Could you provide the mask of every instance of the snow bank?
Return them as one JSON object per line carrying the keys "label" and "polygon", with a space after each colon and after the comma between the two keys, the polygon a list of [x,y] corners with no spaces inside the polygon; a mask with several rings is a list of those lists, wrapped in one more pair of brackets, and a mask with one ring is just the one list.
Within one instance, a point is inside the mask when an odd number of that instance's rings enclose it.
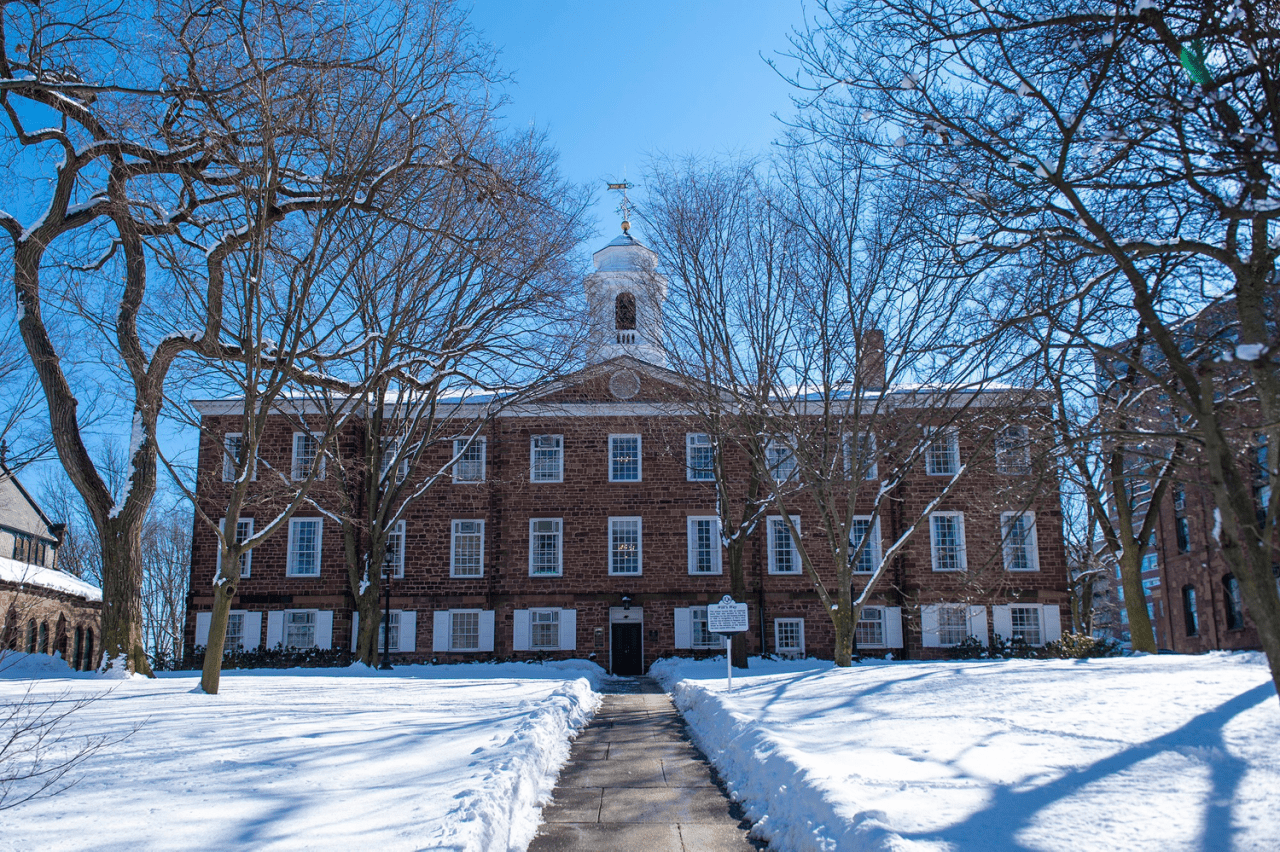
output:
{"label": "snow bank", "polygon": [[53,655],[43,654],[28,654],[24,652],[0,649],[0,679],[23,679],[70,676],[76,674],[62,658],[60,652]]}
{"label": "snow bank", "polygon": [[696,739],[763,836],[776,848],[792,850],[1022,850],[1029,849],[1272,850],[1280,831],[1280,756],[1273,747],[1280,735],[1280,705],[1263,656],[1255,653],[1070,661],[998,661],[867,663],[843,670],[821,661],[772,662],[753,659],[748,673],[735,672],[733,694],[725,694],[723,661],[667,660],[651,670],[671,692]]}
{"label": "snow bank", "polygon": [[101,589],[64,572],[17,561],[10,558],[0,557],[0,580],[21,584],[37,586],[78,596],[90,601],[102,601]]}

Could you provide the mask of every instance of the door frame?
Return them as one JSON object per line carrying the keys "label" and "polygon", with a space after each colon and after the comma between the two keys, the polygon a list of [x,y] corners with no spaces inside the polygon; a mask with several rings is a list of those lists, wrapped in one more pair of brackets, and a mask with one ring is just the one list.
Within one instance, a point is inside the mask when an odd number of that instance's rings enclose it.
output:
{"label": "door frame", "polygon": [[632,606],[629,610],[623,607],[611,607],[609,613],[609,665],[608,669],[610,673],[614,673],[612,627],[614,623],[636,624],[640,625],[640,667],[643,675],[644,667],[644,650],[643,607]]}

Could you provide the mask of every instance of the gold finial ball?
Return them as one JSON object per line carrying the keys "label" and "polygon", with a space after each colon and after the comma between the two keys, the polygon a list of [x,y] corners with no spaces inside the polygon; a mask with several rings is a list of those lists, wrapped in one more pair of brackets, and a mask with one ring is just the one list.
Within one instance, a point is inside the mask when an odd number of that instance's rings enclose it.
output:
{"label": "gold finial ball", "polygon": [[624,234],[629,234],[630,226],[630,222],[624,219],[621,224],[621,227]]}

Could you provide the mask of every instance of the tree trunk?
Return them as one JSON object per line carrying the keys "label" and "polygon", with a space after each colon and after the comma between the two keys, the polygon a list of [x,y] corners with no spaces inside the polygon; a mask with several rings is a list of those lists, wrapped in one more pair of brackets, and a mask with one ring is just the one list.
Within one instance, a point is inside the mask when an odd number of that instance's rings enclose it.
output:
{"label": "tree trunk", "polygon": [[1128,615],[1131,645],[1133,650],[1137,652],[1156,653],[1157,649],[1153,631],[1145,600],[1145,591],[1142,585],[1141,572],[1141,553],[1138,543],[1130,540],[1123,543],[1121,552],[1118,557],[1125,607]]}
{"label": "tree trunk", "polygon": [[142,597],[141,520],[133,521],[122,516],[109,521],[100,535],[102,560],[103,600],[101,630],[104,667],[116,666],[120,660],[130,671],[151,676],[152,672],[143,644],[142,614]]}
{"label": "tree trunk", "polygon": [[383,611],[381,605],[381,578],[371,575],[365,593],[356,597],[356,607],[360,620],[357,642],[357,655],[358,660],[372,667],[379,665],[378,643],[383,629]]}
{"label": "tree trunk", "polygon": [[853,663],[854,622],[851,610],[844,608],[842,603],[840,610],[834,613],[832,618],[835,635],[834,664],[838,667],[851,667]]}
{"label": "tree trunk", "polygon": [[[727,555],[729,563],[730,585],[730,594],[734,601],[741,603],[747,600],[747,592],[742,562],[743,549],[741,541],[737,541],[734,546],[729,547]],[[749,660],[747,644],[747,632],[733,635],[731,646],[731,663],[734,668],[747,669],[749,665]]]}
{"label": "tree trunk", "polygon": [[214,602],[202,671],[201,686],[206,694],[217,694],[220,686],[220,676],[225,648],[226,633],[232,601],[236,593],[236,580],[229,575],[229,565],[237,575],[239,570],[239,560],[224,550],[221,556],[222,568],[215,583]]}

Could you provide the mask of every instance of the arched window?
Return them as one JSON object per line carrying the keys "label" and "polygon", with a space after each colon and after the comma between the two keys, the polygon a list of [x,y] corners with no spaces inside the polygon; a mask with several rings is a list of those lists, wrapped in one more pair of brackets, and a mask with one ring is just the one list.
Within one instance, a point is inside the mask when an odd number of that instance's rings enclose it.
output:
{"label": "arched window", "polygon": [[1193,585],[1187,585],[1182,588],[1182,597],[1185,631],[1187,636],[1198,636],[1198,617],[1196,609],[1196,593]]}
{"label": "arched window", "polygon": [[94,632],[90,627],[86,631],[84,654],[80,668],[86,671],[95,667],[94,652]]}
{"label": "arched window", "polygon": [[49,653],[49,630],[47,622],[41,622],[39,626],[38,652],[44,654]]}
{"label": "arched window", "polygon": [[1238,582],[1232,574],[1226,574],[1222,581],[1225,593],[1224,602],[1226,613],[1227,630],[1243,628],[1244,624],[1242,599]]}
{"label": "arched window", "polygon": [[73,656],[67,661],[73,669],[78,669],[82,658],[83,650],[83,628],[76,626],[74,633],[74,651]]}
{"label": "arched window", "polygon": [[37,627],[34,619],[30,619],[27,626],[26,647],[26,653],[32,654],[36,652],[37,644]]}
{"label": "arched window", "polygon": [[622,292],[615,299],[615,324],[617,331],[636,330],[636,298],[631,292]]}

